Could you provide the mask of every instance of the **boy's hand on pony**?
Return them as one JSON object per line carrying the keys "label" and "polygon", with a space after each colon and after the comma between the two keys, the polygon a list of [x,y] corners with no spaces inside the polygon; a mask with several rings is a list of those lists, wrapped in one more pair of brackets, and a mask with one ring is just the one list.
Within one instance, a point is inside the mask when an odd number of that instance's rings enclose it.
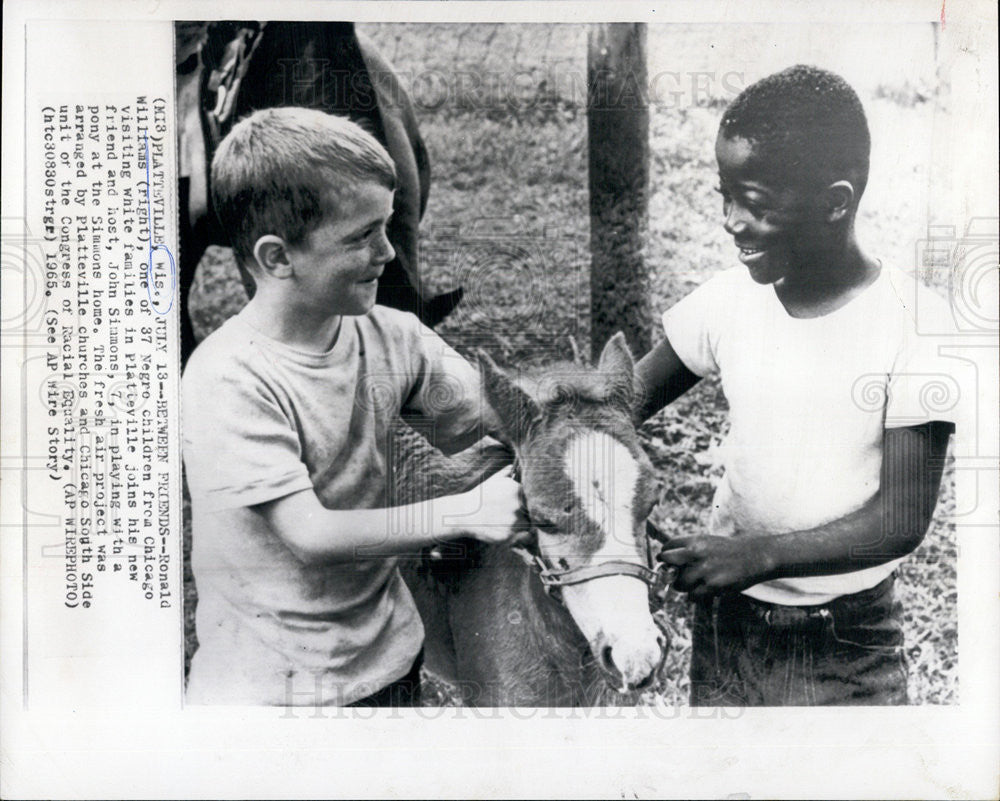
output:
{"label": "boy's hand on pony", "polygon": [[525,519],[519,512],[522,498],[520,484],[507,475],[505,471],[501,471],[471,490],[453,497],[454,508],[443,524],[454,531],[456,535],[461,531],[478,540],[491,544],[511,544],[525,538]]}
{"label": "boy's hand on pony", "polygon": [[737,592],[768,579],[773,567],[764,545],[764,537],[742,537],[734,538],[705,535],[701,536],[683,536],[670,539],[656,557],[660,561],[678,569],[672,586],[676,591],[689,593],[693,600],[703,599],[722,592]]}

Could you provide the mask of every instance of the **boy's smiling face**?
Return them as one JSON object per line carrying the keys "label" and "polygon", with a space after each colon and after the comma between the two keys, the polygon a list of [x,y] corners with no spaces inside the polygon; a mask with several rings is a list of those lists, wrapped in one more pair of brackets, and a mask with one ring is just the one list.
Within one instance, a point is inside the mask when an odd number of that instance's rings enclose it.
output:
{"label": "boy's smiling face", "polygon": [[297,245],[285,245],[293,272],[297,299],[301,306],[324,311],[330,315],[364,315],[374,307],[378,281],[385,265],[396,255],[386,236],[386,226],[393,210],[393,191],[378,183],[370,181],[361,184],[351,192],[349,197],[336,200],[335,205],[342,210],[340,214],[330,216]]}
{"label": "boy's smiling face", "polygon": [[747,266],[753,280],[762,284],[774,284],[809,266],[808,254],[817,244],[821,234],[816,228],[815,211],[810,212],[814,200],[803,189],[793,186],[760,158],[749,141],[741,137],[729,138],[720,133],[716,143],[716,150],[726,230],[732,236],[739,250],[739,259]]}

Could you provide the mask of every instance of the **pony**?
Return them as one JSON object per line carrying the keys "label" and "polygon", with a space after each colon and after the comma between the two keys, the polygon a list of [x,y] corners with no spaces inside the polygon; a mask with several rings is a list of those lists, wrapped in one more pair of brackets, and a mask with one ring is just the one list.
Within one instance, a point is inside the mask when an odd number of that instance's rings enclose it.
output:
{"label": "pony", "polygon": [[651,569],[648,535],[657,532],[646,522],[660,492],[653,467],[641,447],[633,423],[633,359],[620,332],[605,345],[596,369],[563,363],[513,377],[484,355],[479,356],[486,398],[498,418],[502,443],[483,444],[449,459],[428,446],[414,447],[415,433],[398,431],[397,502],[464,491],[513,461],[522,480],[525,519],[530,523],[530,542],[510,548],[464,540],[438,546],[418,560],[403,560],[400,566],[425,625],[425,665],[428,672],[456,687],[463,703],[475,706],[586,706],[622,702],[622,695],[652,686],[664,662],[669,639],[651,613],[651,602],[665,590],[664,574]]}
{"label": "pony", "polygon": [[[419,277],[418,225],[426,208],[430,184],[430,165],[427,150],[419,131],[411,98],[391,66],[367,38],[357,34],[352,22],[229,22],[177,23],[177,75],[180,247],[178,287],[180,292],[181,356],[183,365],[196,344],[187,302],[198,265],[208,245],[229,245],[211,207],[210,167],[215,148],[234,123],[256,109],[290,105],[308,107],[351,118],[371,133],[385,146],[396,165],[397,179],[393,215],[386,233],[396,253],[380,278],[376,302],[416,313],[426,325],[435,326],[455,308],[464,294],[461,287],[433,297]],[[249,297],[255,292],[251,277],[241,270],[241,278]]]}

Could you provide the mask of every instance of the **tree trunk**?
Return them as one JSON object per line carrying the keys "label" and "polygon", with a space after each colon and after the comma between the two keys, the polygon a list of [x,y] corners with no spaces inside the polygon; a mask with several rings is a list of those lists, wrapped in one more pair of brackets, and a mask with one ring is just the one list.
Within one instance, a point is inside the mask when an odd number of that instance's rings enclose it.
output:
{"label": "tree trunk", "polygon": [[647,229],[648,207],[647,189],[649,172],[648,149],[649,122],[646,59],[646,28],[645,24],[609,23],[592,25],[588,37],[588,118],[591,233],[591,353],[595,362],[605,342],[618,330],[623,330],[635,357],[640,357],[651,348],[649,282],[643,259],[643,244]]}

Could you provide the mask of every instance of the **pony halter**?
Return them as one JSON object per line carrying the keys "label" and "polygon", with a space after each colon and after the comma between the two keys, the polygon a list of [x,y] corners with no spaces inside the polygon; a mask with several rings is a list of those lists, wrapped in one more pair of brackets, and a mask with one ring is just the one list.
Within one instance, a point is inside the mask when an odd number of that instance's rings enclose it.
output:
{"label": "pony halter", "polygon": [[[562,587],[584,583],[599,578],[613,576],[630,576],[644,582],[648,587],[651,606],[659,606],[670,580],[670,573],[661,565],[657,567],[650,548],[650,539],[665,542],[667,538],[657,526],[647,519],[646,524],[646,566],[623,560],[609,560],[598,564],[561,569],[551,565],[539,551],[529,548],[527,544],[517,544],[510,546],[512,551],[535,572],[547,594],[562,603],[562,598],[556,591]],[[536,544],[540,526],[530,518],[522,491],[522,503],[520,513],[528,524],[527,528]],[[544,524],[540,527],[552,527]]]}

